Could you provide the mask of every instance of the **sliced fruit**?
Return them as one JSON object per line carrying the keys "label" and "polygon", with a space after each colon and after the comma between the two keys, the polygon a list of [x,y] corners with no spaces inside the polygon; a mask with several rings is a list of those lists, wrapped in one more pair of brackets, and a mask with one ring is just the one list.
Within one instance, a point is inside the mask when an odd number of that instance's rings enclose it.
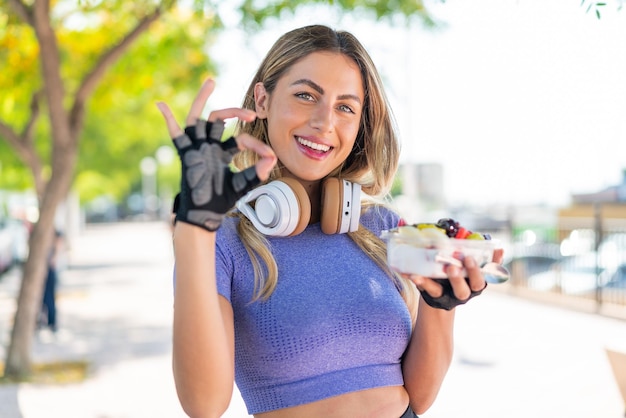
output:
{"label": "sliced fruit", "polygon": [[405,225],[407,226],[401,226],[397,228],[398,233],[404,236],[411,236],[419,237],[423,236],[421,230],[409,225]]}

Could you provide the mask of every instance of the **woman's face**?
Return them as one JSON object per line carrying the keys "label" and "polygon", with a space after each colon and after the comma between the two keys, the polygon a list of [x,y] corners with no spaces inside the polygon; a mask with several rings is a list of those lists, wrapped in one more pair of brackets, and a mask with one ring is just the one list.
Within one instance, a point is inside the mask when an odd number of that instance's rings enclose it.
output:
{"label": "woman's face", "polygon": [[339,53],[315,52],[302,59],[292,66],[279,80],[271,96],[260,82],[255,87],[256,110],[258,117],[267,119],[269,141],[283,167],[295,177],[308,181],[319,180],[327,175],[341,164],[349,155],[353,147],[359,128],[364,100],[363,80],[356,64],[349,58]]}

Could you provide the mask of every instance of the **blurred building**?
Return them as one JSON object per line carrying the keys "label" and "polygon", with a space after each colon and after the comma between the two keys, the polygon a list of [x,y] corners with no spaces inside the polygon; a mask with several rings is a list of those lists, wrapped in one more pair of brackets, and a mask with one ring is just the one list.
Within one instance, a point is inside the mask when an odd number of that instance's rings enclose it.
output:
{"label": "blurred building", "polygon": [[434,212],[440,211],[444,208],[445,204],[443,185],[443,168],[441,164],[429,163],[403,163],[399,168],[399,174],[401,181],[402,187],[400,195],[394,197],[394,204],[395,208],[401,215],[407,223],[430,222],[438,216]]}
{"label": "blurred building", "polygon": [[402,165],[401,169],[402,174],[403,194],[412,198],[418,199],[422,205],[429,209],[441,209],[445,203],[443,177],[443,166],[438,163],[422,163],[418,164],[412,163],[407,163]]}
{"label": "blurred building", "polygon": [[593,193],[577,194],[572,194],[572,204],[568,207],[560,209],[558,219],[559,225],[559,229],[563,235],[567,235],[571,231],[579,229],[589,229],[601,231],[613,230],[622,230],[626,231],[626,169],[624,169],[621,184],[611,186]]}
{"label": "blurred building", "polygon": [[623,170],[623,175],[621,184],[615,185],[593,193],[577,194],[572,194],[572,200],[574,204],[594,204],[598,203],[621,204],[626,204],[626,169]]}

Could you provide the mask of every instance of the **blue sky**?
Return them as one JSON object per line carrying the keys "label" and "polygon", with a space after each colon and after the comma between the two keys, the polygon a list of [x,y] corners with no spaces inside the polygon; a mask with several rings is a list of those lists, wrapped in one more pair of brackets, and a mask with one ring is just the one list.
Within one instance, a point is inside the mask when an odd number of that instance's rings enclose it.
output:
{"label": "blue sky", "polygon": [[323,23],[353,32],[369,50],[380,70],[396,115],[403,145],[402,162],[441,163],[444,169],[444,189],[447,200],[454,204],[543,204],[561,206],[569,203],[571,193],[592,192],[621,182],[622,170],[626,168],[626,65],[626,11],[617,11],[618,2],[608,2],[599,21],[592,13],[587,14],[578,0],[477,0],[473,1],[449,0],[442,4],[433,1],[429,8],[447,25],[438,31],[428,31],[418,26],[390,28],[386,23],[329,13],[324,9],[306,10],[295,16],[271,23],[266,30],[248,39],[229,17],[227,6],[222,6],[228,29],[211,52],[221,71],[216,92],[209,102],[210,108],[238,106],[252,74],[265,53],[280,34],[290,29],[310,23]]}

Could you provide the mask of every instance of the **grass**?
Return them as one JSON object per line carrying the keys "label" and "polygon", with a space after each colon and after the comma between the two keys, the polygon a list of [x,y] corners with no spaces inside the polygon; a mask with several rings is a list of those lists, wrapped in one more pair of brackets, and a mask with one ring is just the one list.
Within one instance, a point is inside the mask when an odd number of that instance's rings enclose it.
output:
{"label": "grass", "polygon": [[58,361],[60,362],[38,363],[32,365],[32,374],[22,379],[10,379],[3,376],[4,372],[4,364],[0,362],[0,384],[10,384],[28,382],[26,383],[47,384],[51,385],[58,384],[67,384],[83,382],[87,378],[90,364],[86,361]]}

